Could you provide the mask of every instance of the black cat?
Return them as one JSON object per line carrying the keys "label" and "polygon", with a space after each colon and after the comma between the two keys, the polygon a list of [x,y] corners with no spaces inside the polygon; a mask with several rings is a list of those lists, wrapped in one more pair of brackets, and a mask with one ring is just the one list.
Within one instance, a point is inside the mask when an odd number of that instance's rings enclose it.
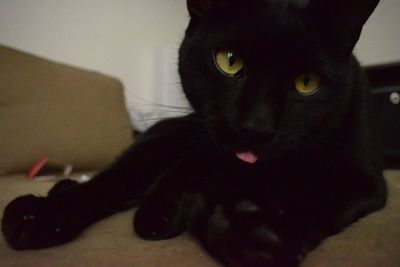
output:
{"label": "black cat", "polygon": [[179,67],[184,91],[194,110],[189,116],[161,121],[145,133],[120,159],[89,182],[82,184],[66,181],[57,184],[46,197],[25,196],[17,198],[6,207],[1,228],[7,241],[15,249],[37,249],[62,244],[75,238],[85,227],[106,216],[139,204],[133,225],[138,235],[151,240],[170,238],[187,229],[199,240],[210,253],[227,266],[263,267],[274,266],[297,266],[304,255],[326,237],[336,233],[361,217],[384,206],[386,191],[369,106],[369,90],[361,69],[352,54],[363,25],[378,3],[378,0],[187,0],[191,20],[181,47]]}

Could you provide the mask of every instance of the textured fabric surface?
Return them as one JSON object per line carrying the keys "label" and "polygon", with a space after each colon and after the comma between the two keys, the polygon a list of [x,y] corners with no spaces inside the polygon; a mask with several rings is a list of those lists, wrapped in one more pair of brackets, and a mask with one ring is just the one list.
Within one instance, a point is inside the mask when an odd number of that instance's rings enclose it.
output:
{"label": "textured fabric surface", "polygon": [[[63,246],[37,251],[14,251],[7,246],[2,236],[0,238],[0,265],[4,267],[15,266],[49,267],[56,266],[82,266],[151,267],[155,266],[170,267],[216,267],[220,265],[204,252],[199,245],[186,234],[170,240],[160,241],[145,241],[137,238],[132,229],[133,211],[128,211],[113,216],[102,221],[89,228],[76,240]],[[357,222],[338,235],[329,238],[307,257],[301,267],[374,267],[378,266],[393,267],[400,267],[400,171],[387,171],[385,175],[388,181],[389,189],[389,200],[386,208],[371,215]],[[0,211],[2,212],[6,204],[17,196],[28,193],[45,194],[52,183],[44,182],[28,182],[23,176],[7,176],[0,179]]]}
{"label": "textured fabric surface", "polygon": [[69,163],[82,170],[96,170],[107,165],[133,141],[131,131],[129,117],[124,105],[123,91],[121,83],[117,80],[103,75],[62,65],[0,46],[0,120],[1,124],[0,135],[0,173],[7,173],[24,172],[40,157],[46,156],[52,159]]}

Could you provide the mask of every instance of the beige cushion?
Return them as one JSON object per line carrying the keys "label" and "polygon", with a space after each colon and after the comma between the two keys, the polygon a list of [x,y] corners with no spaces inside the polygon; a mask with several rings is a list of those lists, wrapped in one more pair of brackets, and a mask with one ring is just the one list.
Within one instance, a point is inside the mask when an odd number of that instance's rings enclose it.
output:
{"label": "beige cushion", "polygon": [[[171,240],[157,241],[145,241],[138,238],[133,232],[132,221],[133,211],[127,211],[110,217],[90,227],[79,237],[70,243],[57,247],[36,251],[15,251],[8,247],[4,239],[0,233],[0,263],[1,267],[22,266],[26,267],[49,266],[69,267],[74,266],[161,267],[216,267],[221,266],[206,253],[189,235],[185,234]],[[386,175],[389,186],[389,198],[387,207],[362,219],[339,234],[329,238],[307,257],[301,267],[400,267],[400,171],[388,171]],[[6,204],[17,196],[30,193],[45,194],[52,184],[48,182],[28,182],[23,176],[0,177],[0,217]]]}
{"label": "beige cushion", "polygon": [[46,156],[52,159],[64,161],[73,164],[75,169],[86,170],[99,169],[108,164],[132,142],[131,128],[127,112],[124,106],[123,91],[121,83],[117,80],[106,76],[62,65],[45,60],[1,46],[0,48],[0,173],[24,172],[40,157]]}

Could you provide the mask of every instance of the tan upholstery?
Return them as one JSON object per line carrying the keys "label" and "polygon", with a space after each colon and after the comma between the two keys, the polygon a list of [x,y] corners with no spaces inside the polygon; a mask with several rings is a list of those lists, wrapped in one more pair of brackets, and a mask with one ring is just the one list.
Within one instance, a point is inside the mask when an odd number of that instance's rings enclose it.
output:
{"label": "tan upholstery", "polygon": [[[55,266],[66,267],[76,266],[117,267],[213,267],[221,266],[204,252],[200,246],[186,234],[174,239],[163,241],[145,241],[138,238],[133,232],[132,224],[133,212],[128,211],[113,216],[102,221],[89,228],[79,238],[68,244],[58,247],[37,251],[14,251],[7,246],[2,236],[0,238],[0,266],[7,267],[12,266],[51,267]],[[353,225],[340,234],[327,239],[322,245],[307,257],[302,267],[400,267],[400,171],[388,171],[386,175],[389,185],[389,201],[386,208],[363,219]],[[0,178],[0,212],[8,202],[17,196],[28,193],[45,194],[52,183],[46,182],[28,182],[23,176],[9,176]]]}
{"label": "tan upholstery", "polygon": [[118,80],[99,74],[61,65],[1,46],[0,47],[0,173],[26,172],[29,167],[40,157],[46,156],[52,159],[64,161],[73,164],[76,169],[85,170],[96,170],[107,165],[133,141],[127,112],[123,104],[124,100],[122,85]]}

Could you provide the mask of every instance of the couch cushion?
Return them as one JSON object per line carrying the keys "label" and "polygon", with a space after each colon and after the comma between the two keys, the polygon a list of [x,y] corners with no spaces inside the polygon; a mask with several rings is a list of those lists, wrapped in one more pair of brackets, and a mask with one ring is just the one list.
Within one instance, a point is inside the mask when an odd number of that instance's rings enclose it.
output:
{"label": "couch cushion", "polygon": [[55,63],[33,56],[0,46],[0,119],[1,123],[0,136],[0,173],[6,173],[26,171],[39,158],[45,156],[51,159],[62,161],[72,164],[76,169],[85,170],[99,169],[110,163],[124,149],[133,142],[128,114],[124,106],[123,91],[121,83],[117,80],[103,75],[74,68]]}

